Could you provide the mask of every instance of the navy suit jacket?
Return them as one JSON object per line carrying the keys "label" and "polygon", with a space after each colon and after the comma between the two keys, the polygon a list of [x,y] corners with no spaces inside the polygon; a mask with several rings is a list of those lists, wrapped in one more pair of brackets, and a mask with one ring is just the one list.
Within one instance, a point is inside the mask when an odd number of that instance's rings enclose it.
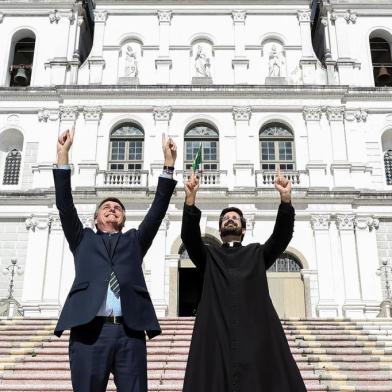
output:
{"label": "navy suit jacket", "polygon": [[90,322],[96,315],[104,299],[107,292],[110,274],[113,270],[119,280],[122,312],[125,325],[131,329],[139,331],[146,331],[149,338],[159,335],[161,331],[144,278],[141,264],[158,230],[167,210],[176,182],[170,179],[160,177],[153,203],[138,229],[132,229],[117,236],[117,241],[112,250],[112,256],[108,252],[103,237],[89,228],[83,228],[74,205],[71,190],[71,170],[53,169],[56,194],[56,205],[58,209],[64,233],[74,257],[75,269],[75,278],[64,305],[54,333],[59,337],[64,330]]}

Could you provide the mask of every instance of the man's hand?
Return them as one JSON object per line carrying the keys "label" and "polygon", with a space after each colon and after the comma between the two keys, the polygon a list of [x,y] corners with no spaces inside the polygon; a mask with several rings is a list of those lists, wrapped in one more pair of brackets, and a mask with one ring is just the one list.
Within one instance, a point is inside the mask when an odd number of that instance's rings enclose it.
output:
{"label": "man's hand", "polygon": [[290,203],[291,201],[291,183],[286,177],[281,174],[280,169],[277,169],[277,171],[275,181],[275,188],[279,191],[281,199],[282,202],[286,203]]}
{"label": "man's hand", "polygon": [[66,165],[69,163],[68,160],[68,154],[71,147],[73,143],[74,134],[75,130],[74,127],[70,130],[68,129],[60,134],[57,141],[57,164],[60,165]]}
{"label": "man's hand", "polygon": [[196,176],[194,170],[192,170],[190,176],[188,180],[184,182],[184,187],[186,196],[185,203],[190,206],[194,205],[195,203],[196,195],[199,188],[199,180]]}
{"label": "man's hand", "polygon": [[175,163],[177,156],[177,148],[175,143],[171,137],[166,137],[166,136],[163,132],[162,137],[162,148],[164,155],[164,165],[167,166],[173,167]]}

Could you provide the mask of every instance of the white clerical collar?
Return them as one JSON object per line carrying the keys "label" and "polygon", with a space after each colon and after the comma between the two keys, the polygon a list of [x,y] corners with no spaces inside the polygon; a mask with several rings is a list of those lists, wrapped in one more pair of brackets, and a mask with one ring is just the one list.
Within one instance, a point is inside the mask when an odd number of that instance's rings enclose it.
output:
{"label": "white clerical collar", "polygon": [[224,247],[237,247],[241,246],[241,242],[239,241],[228,241],[230,242],[226,242],[221,245]]}

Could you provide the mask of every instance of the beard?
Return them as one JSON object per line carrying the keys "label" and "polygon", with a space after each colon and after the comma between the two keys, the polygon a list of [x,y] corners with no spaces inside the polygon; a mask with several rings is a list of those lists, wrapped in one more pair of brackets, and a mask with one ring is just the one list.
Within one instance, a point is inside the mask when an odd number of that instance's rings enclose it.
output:
{"label": "beard", "polygon": [[242,228],[237,226],[226,226],[221,229],[221,233],[220,233],[222,238],[228,236],[236,236],[241,237],[242,233]]}

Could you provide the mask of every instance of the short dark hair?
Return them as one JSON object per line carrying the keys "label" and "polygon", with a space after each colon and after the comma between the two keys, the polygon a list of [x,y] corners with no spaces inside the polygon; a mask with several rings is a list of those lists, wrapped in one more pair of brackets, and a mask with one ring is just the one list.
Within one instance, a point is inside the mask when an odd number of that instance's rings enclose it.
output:
{"label": "short dark hair", "polygon": [[[126,210],[123,204],[118,198],[113,197],[110,197],[103,199],[96,208],[94,215],[94,220],[97,218],[99,209],[101,208],[103,204],[109,201],[115,202],[120,205],[123,211],[125,213]],[[124,218],[125,218],[125,214],[124,213]],[[124,220],[125,223],[125,219]]]}
{"label": "short dark hair", "polygon": [[243,215],[242,211],[238,208],[234,207],[228,207],[224,209],[221,212],[219,219],[219,230],[220,230],[223,220],[224,215],[229,212],[236,212],[240,217],[241,224],[241,228],[246,229],[246,220]]}

